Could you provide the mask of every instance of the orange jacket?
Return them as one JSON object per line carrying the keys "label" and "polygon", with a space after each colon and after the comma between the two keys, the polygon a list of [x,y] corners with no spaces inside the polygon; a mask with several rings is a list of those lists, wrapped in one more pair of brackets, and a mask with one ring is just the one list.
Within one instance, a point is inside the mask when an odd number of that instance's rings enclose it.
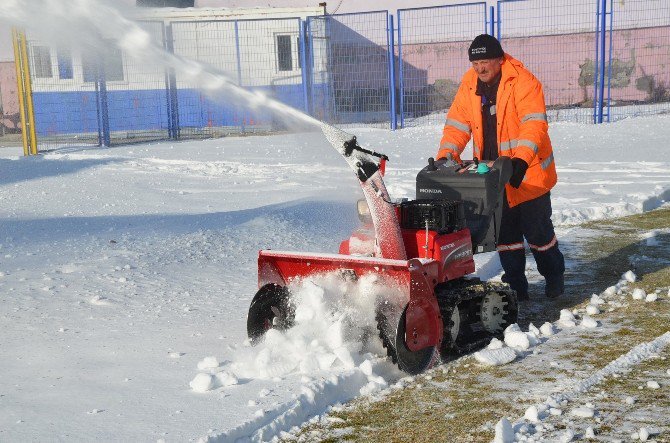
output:
{"label": "orange jacket", "polygon": [[[511,207],[545,194],[556,184],[557,178],[551,142],[548,135],[548,126],[542,85],[520,62],[506,53],[502,67],[502,74],[496,99],[498,152],[500,156],[516,157],[524,160],[529,166],[519,189],[506,185],[506,193],[509,205]],[[472,135],[474,147],[474,156],[480,158],[484,143],[482,117],[481,97],[476,95],[477,75],[472,67],[465,74],[454,100],[448,112],[437,158],[444,158],[450,153],[455,160],[460,162],[460,156]]]}

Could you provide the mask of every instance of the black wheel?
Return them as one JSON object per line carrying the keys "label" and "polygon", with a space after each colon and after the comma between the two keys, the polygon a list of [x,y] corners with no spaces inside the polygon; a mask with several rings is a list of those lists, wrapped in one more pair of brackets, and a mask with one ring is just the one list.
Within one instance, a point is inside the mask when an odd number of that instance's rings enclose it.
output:
{"label": "black wheel", "polygon": [[438,303],[440,306],[440,311],[443,321],[443,339],[440,348],[440,354],[443,361],[450,360],[458,342],[462,335],[461,320],[461,315],[460,310],[457,306],[443,300],[438,299]]}
{"label": "black wheel", "polygon": [[418,374],[423,372],[435,365],[439,360],[439,350],[437,346],[432,346],[416,351],[411,351],[406,345],[406,316],[407,306],[405,306],[399,318],[396,313],[391,313],[387,310],[378,310],[377,317],[378,327],[382,341],[389,357],[396,363],[401,370],[412,375]]}
{"label": "black wheel", "polygon": [[247,321],[247,332],[253,346],[260,342],[267,331],[271,329],[286,330],[292,327],[294,323],[295,310],[291,303],[289,290],[284,286],[273,284],[266,284],[257,292],[252,301],[249,309]]}
{"label": "black wheel", "polygon": [[518,306],[515,292],[511,290],[505,285],[498,285],[490,283],[486,285],[486,291],[481,300],[479,315],[480,321],[484,329],[491,334],[499,336],[510,325],[517,321],[518,313]]}

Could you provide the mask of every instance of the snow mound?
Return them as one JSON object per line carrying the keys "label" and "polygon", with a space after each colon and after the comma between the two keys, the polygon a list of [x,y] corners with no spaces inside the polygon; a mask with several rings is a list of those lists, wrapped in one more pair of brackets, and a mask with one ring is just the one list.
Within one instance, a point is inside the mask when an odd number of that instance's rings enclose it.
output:
{"label": "snow mound", "polygon": [[[345,402],[356,396],[370,394],[387,387],[389,382],[378,373],[388,374],[398,370],[383,357],[378,357],[364,350],[362,336],[371,328],[376,328],[375,307],[378,299],[388,300],[403,296],[378,282],[376,276],[366,276],[354,281],[345,281],[338,275],[323,275],[290,284],[295,313],[295,325],[286,331],[271,329],[266,332],[262,342],[255,346],[246,346],[235,349],[230,363],[221,366],[226,370],[213,374],[200,374],[190,383],[193,390],[199,392],[236,385],[240,379],[250,382],[256,379],[277,381],[290,377],[302,377],[302,388],[292,401],[261,412],[251,420],[221,434],[207,436],[210,441],[234,441],[241,438],[262,441],[270,440],[281,433],[301,424],[310,417],[324,413],[330,405]],[[211,368],[221,368],[214,357],[202,360]]]}
{"label": "snow mound", "polygon": [[632,270],[629,270],[621,276],[621,279],[631,283],[636,281],[637,276],[636,275]]}
{"label": "snow mound", "polygon": [[502,418],[496,425],[495,430],[495,435],[493,443],[511,443],[515,441],[515,435],[514,430],[510,422],[506,418]]}
{"label": "snow mound", "polygon": [[645,299],[647,294],[646,293],[643,289],[639,288],[635,288],[632,293],[632,298],[636,300],[641,300]]}
{"label": "snow mound", "polygon": [[475,352],[474,357],[479,363],[490,366],[497,366],[506,364],[513,361],[518,357],[515,351],[509,347],[503,347],[505,348],[491,349],[486,349],[481,351]]}
{"label": "snow mound", "polygon": [[595,413],[594,409],[590,407],[585,406],[583,407],[579,407],[575,408],[570,411],[570,414],[577,417],[586,418],[590,418],[594,417]]}
{"label": "snow mound", "polygon": [[192,389],[196,392],[200,392],[200,393],[208,391],[214,386],[214,378],[212,375],[204,373],[199,373],[189,384]]}
{"label": "snow mound", "polygon": [[560,317],[558,323],[562,326],[566,328],[575,327],[576,325],[576,320],[572,312],[566,309],[564,309],[560,311]]}
{"label": "snow mound", "polygon": [[337,372],[355,368],[362,362],[360,337],[365,333],[365,328],[375,327],[375,305],[378,293],[383,289],[376,283],[376,276],[366,276],[355,282],[345,282],[339,276],[329,275],[296,283],[291,287],[295,307],[295,324],[291,329],[281,332],[272,328],[266,333],[263,342],[257,346],[239,349],[233,359],[230,369],[239,377],[251,379],[266,379],[281,378],[293,373],[310,374],[320,371],[332,371]]}

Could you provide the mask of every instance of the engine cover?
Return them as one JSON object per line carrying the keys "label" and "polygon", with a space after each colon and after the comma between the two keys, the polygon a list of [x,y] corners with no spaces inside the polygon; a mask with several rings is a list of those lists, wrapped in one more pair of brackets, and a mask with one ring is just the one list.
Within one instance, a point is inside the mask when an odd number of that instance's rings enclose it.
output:
{"label": "engine cover", "polygon": [[473,251],[477,253],[493,251],[496,247],[501,214],[504,185],[508,178],[501,176],[501,168],[495,167],[503,162],[498,162],[486,173],[478,173],[475,163],[467,163],[462,167],[458,165],[448,165],[443,161],[435,161],[430,163],[419,172],[416,178],[416,199],[449,200],[462,201],[467,226],[470,230],[472,237]]}

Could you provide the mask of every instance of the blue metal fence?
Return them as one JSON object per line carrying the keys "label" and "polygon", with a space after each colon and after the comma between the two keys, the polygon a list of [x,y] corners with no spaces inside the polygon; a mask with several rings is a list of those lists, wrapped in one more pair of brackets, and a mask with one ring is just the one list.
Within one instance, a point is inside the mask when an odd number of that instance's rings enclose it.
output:
{"label": "blue metal fence", "polygon": [[[302,64],[304,60],[301,51],[302,22],[299,18],[277,19],[223,21],[184,21],[171,23],[172,46],[175,54],[193,59],[215,68],[226,75],[239,86],[261,92],[275,99],[301,110],[307,110],[307,98],[305,93]],[[237,133],[266,132],[280,129],[280,125],[270,112],[237,102],[233,103],[226,97],[218,97],[202,90],[195,84],[176,75],[176,82],[179,128],[179,136],[183,138],[222,136]]]}
{"label": "blue metal fence", "polygon": [[[329,123],[339,125],[409,126],[442,121],[468,64],[467,48],[475,35],[493,32],[502,42],[504,50],[522,61],[543,83],[550,119],[595,123],[631,116],[670,112],[670,11],[665,0],[560,0],[499,0],[495,9],[482,1],[456,5],[398,10],[395,17],[385,11],[300,18],[241,20],[150,22],[142,24],[156,42],[170,52],[214,67],[242,87],[259,91]],[[271,113],[213,95],[168,68],[133,61],[111,46],[105,54],[51,47],[44,42],[29,41],[37,133],[41,147],[68,143],[105,145],[151,140],[208,137],[287,130]]]}
{"label": "blue metal fence", "polygon": [[593,54],[597,47],[597,1],[565,0],[558,2],[554,0],[503,0],[498,2],[498,36],[506,52],[519,59],[542,82],[550,120],[564,120],[582,122],[592,122],[594,118],[594,99],[597,89],[595,84],[602,84],[597,74],[598,56]]}
{"label": "blue metal fence", "polygon": [[401,126],[407,126],[428,122],[442,122],[446,111],[453,100],[462,76],[469,66],[467,50],[473,38],[487,32],[487,7],[485,2],[458,5],[422,8],[401,9],[397,11],[398,25],[398,50],[400,114]]}
{"label": "blue metal fence", "polygon": [[670,3],[666,0],[631,0],[621,1],[603,0],[604,4],[611,13],[607,14],[603,34],[605,38],[606,64],[603,76],[606,80],[604,93],[605,105],[603,111],[603,121],[612,121],[632,116],[649,115],[670,112]]}
{"label": "blue metal fence", "polygon": [[311,57],[311,82],[312,112],[316,117],[335,124],[346,124],[363,122],[388,124],[391,106],[389,56],[388,11],[321,16],[308,18],[308,35],[312,50]]}

